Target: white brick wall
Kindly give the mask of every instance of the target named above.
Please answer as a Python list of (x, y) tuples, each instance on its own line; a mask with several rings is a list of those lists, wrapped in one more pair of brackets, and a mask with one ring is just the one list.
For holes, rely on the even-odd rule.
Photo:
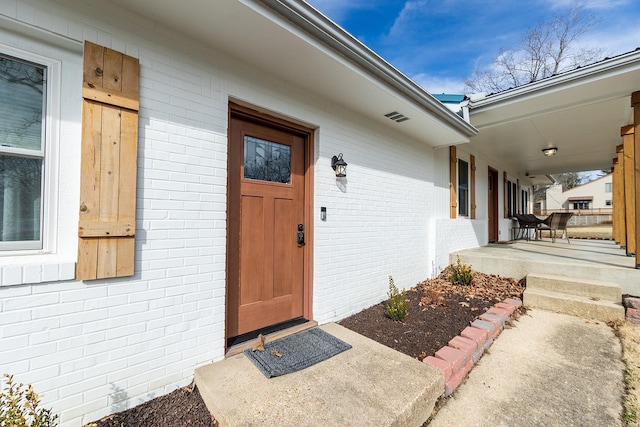
[[(510, 240), (512, 227), (516, 224), (513, 220), (503, 217), (504, 197), (503, 172), (506, 166), (491, 159), (476, 150), (472, 143), (457, 146), (457, 154), (458, 158), (468, 161), (471, 155), (475, 155), (476, 167), (476, 220), (460, 217), (453, 220), (449, 219), (449, 151), (447, 147), (440, 148), (435, 150), (434, 174), (435, 190), (435, 202), (436, 212), (434, 212), (435, 224), (435, 274), (439, 273), (449, 262), (449, 254), (459, 250), (488, 244), (488, 170), (489, 166), (499, 171), (498, 186), (498, 216), (499, 240)], [(514, 181), (520, 179), (521, 189), (525, 190), (529, 188), (525, 177), (508, 172), (508, 179)], [(530, 213), (532, 205), (532, 200), (530, 200)]]
[(466, 219), (440, 219), (436, 220), (436, 245), (437, 251), (435, 263), (436, 274), (439, 274), (449, 263), (449, 254), (456, 251), (481, 246), (487, 243), (487, 230), (488, 222), (484, 220), (470, 220)]
[(488, 225), (486, 208), (487, 180), (487, 164), (470, 145), (457, 146), (457, 157), (469, 162), (470, 154), (474, 154), (476, 158), (476, 220), (471, 220), (465, 217), (450, 219), (449, 204), (450, 200), (449, 177), (449, 148), (445, 147), (435, 150), (436, 159), (435, 166), (436, 199), (437, 213), (434, 220), (435, 235), (433, 242), (435, 253), (432, 270), (432, 275), (438, 275), (449, 263), (449, 254), (455, 251), (487, 244), (487, 229)]
[[(81, 7), (71, 10), (52, 3), (9, 0), (0, 3), (0, 14), (28, 25), (22, 30), (64, 46), (63, 76), (76, 91), (66, 98), (61, 119), (69, 125), (60, 129), (60, 184), (59, 244), (55, 262), (46, 263), (43, 257), (1, 258), (3, 284), (0, 288), (0, 366), (22, 382), (33, 383), (37, 391), (45, 394), (43, 403), (61, 415), (61, 426), (78, 426), (115, 411), (122, 410), (191, 382), (194, 369), (224, 356), (226, 213), (227, 111), (229, 99), (246, 102), (317, 127), (314, 202), (315, 233), (313, 295), (314, 318), (321, 323), (340, 319), (386, 298), (389, 274), (400, 287), (409, 287), (430, 276), (446, 249), (449, 233), (460, 233), (460, 244), (479, 244), (469, 237), (480, 233), (477, 223), (448, 224), (448, 173), (440, 177), (442, 150), (436, 151), (297, 88), (176, 35), (163, 33), (151, 23), (92, 1), (84, 13)], [(140, 58), (141, 76), (137, 197), (136, 275), (130, 278), (77, 282), (71, 281), (76, 254), (77, 204), (79, 193), (81, 51), (79, 42), (86, 39)], [(340, 152), (349, 164), (347, 179), (337, 181), (330, 166), (330, 157)], [(21, 37), (0, 31), (0, 44), (18, 43)], [(319, 221), (320, 206), (327, 207), (327, 221)], [(41, 33), (30, 25), (47, 30)]]
[[(227, 96), (212, 88), (217, 78), (209, 64), (192, 64), (179, 54), (96, 21), (83, 19), (79, 11), (64, 10), (53, 4), (4, 1), (0, 12), (9, 18), (30, 23), (82, 42), (83, 37), (141, 58), (141, 93), (136, 254), (136, 275), (131, 278), (85, 282), (57, 281), (73, 277), (76, 243), (79, 158), (79, 137), (82, 46), (27, 27), (23, 30), (63, 46), (62, 78), (79, 89), (65, 98), (72, 107), (62, 109), (62, 121), (77, 124), (61, 128), (60, 197), (61, 212), (58, 229), (73, 232), (62, 236), (53, 263), (46, 264), (45, 255), (16, 259), (3, 258), (0, 293), (0, 364), (2, 371), (15, 374), (18, 381), (34, 384), (38, 392), (45, 395), (43, 403), (61, 415), (62, 426), (77, 426), (117, 410), (121, 410), (191, 382), (194, 368), (224, 356), (224, 279), (226, 187), (226, 132)], [(21, 43), (20, 37), (4, 31), (0, 43), (27, 49), (29, 43)]]
[[(315, 278), (314, 285), (314, 316), (320, 322), (338, 320), (384, 299), (388, 288), (388, 276), (392, 274), (398, 287), (410, 287), (430, 276), (431, 261), (428, 255), (429, 238), (427, 225), (432, 213), (431, 201), (433, 192), (433, 149), (412, 141), (403, 140), (383, 129), (377, 129), (372, 125), (354, 129), (354, 124), (363, 122), (362, 118), (348, 117), (349, 122), (339, 123), (323, 134), (316, 170), (316, 219), (322, 206), (327, 208), (327, 221), (316, 220)], [(336, 179), (330, 167), (330, 157), (341, 152), (349, 165), (347, 179)]]

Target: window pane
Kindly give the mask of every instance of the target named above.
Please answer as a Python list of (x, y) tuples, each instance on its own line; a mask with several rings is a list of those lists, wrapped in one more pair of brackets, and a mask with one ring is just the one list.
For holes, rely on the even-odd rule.
[(462, 216), (467, 216), (469, 215), (468, 208), (468, 190), (464, 189), (460, 189), (459, 192), (459, 214)]
[(0, 155), (0, 242), (21, 241), (40, 241), (40, 223), (42, 202), (41, 198), (42, 160)]
[(507, 181), (507, 194), (508, 192), (507, 199), (507, 216), (509, 217), (513, 217), (512, 200), (513, 200), (512, 191), (512, 185), (511, 181)]
[(245, 136), (244, 141), (244, 178), (289, 184), (291, 181), (291, 147), (289, 146), (276, 143), (252, 137)]
[(38, 150), (42, 149), (42, 126), (44, 91), (44, 68), (5, 57), (0, 56), (0, 103), (0, 146)]
[(468, 166), (468, 162), (458, 159), (458, 211), (459, 215), (464, 216), (469, 216), (469, 194), (468, 189), (469, 185)]

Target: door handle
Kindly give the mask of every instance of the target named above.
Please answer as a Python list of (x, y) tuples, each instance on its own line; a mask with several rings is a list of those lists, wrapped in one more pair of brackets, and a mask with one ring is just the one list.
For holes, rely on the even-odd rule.
[(305, 245), (304, 225), (302, 224), (298, 224), (297, 229), (297, 244), (300, 245)]

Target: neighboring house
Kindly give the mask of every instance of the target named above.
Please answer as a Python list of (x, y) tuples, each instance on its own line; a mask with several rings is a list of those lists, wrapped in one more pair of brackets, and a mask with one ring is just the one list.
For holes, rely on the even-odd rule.
[(556, 184), (550, 187), (546, 191), (546, 199), (542, 204), (543, 210), (548, 211), (568, 210), (577, 211), (590, 211), (590, 213), (611, 213), (613, 196), (612, 187), (613, 174), (608, 174), (594, 180), (567, 190), (563, 192), (561, 184)]
[[(265, 327), (302, 319), (324, 323), (339, 320), (385, 299), (390, 274), (401, 288), (412, 286), (446, 267), (450, 252), (509, 238), (513, 213), (531, 210), (531, 186), (542, 175), (517, 159), (524, 147), (533, 147), (527, 157), (537, 162), (542, 155), (528, 140), (516, 147), (517, 138), (496, 137), (494, 123), (511, 112), (523, 115), (510, 105), (513, 93), (476, 101), (468, 116), (487, 131), (484, 139), (474, 126), (441, 103), (323, 15), (301, 0), (160, 1), (96, 0), (23, 1), (11, 0), (0, 3), (0, 86), (0, 367), (45, 395), (42, 403), (60, 415), (61, 426), (77, 426), (191, 383), (195, 368), (222, 359), (234, 338)], [(337, 177), (332, 167), (334, 156), (348, 163), (346, 177)], [(608, 162), (618, 140), (598, 142)], [(553, 113), (553, 103), (543, 103), (545, 112)], [(582, 150), (588, 140), (579, 134)]]

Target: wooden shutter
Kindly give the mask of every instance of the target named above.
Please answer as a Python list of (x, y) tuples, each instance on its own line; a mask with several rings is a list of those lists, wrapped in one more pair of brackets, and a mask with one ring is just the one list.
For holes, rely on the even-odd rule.
[(134, 275), (136, 183), (139, 95), (139, 60), (116, 51), (85, 41), (84, 50), (83, 96), (82, 111), (82, 144), (79, 237), (79, 248), (75, 279), (82, 280)]
[(455, 146), (450, 146), (450, 206), (450, 218), (454, 220), (457, 216), (457, 154)]
[(475, 177), (476, 173), (475, 156), (470, 154), (470, 219), (476, 219), (476, 205), (475, 184)]

